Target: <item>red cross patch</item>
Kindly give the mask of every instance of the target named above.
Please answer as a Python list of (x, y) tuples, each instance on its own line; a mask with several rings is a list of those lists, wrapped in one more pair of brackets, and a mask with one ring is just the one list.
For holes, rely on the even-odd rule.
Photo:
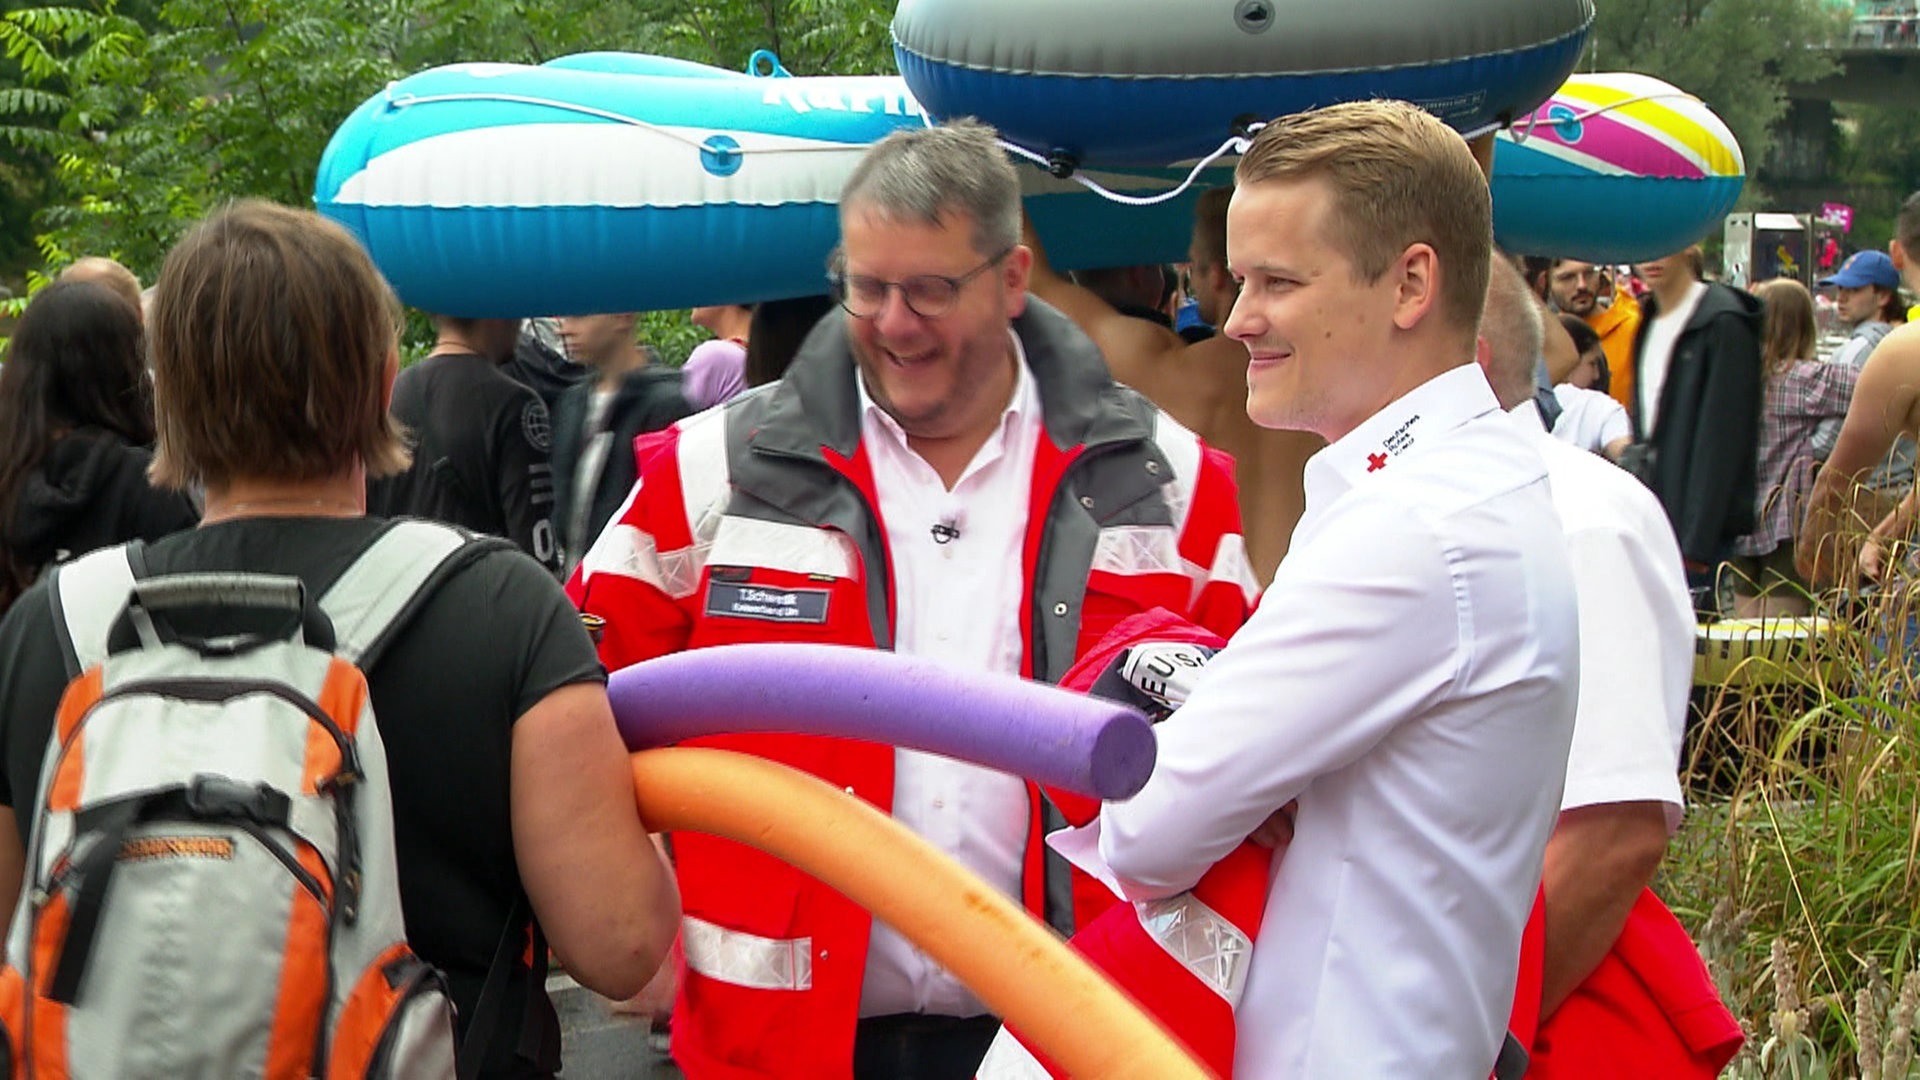
[(1389, 457), (1384, 453), (1368, 453), (1368, 466), (1366, 472), (1371, 473), (1383, 469), (1387, 463)]

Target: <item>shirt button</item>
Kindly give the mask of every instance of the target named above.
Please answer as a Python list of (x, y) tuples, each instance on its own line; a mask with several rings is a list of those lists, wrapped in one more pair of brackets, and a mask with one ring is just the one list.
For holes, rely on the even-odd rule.
[(1065, 617), (1068, 613), (1068, 605), (1063, 602), (1058, 602), (1053, 607), (1052, 612), (1057, 617)]

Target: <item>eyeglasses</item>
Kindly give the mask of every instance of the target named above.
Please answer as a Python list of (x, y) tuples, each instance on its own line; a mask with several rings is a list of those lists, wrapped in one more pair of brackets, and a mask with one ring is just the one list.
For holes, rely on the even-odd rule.
[(837, 264), (828, 276), (834, 297), (847, 312), (858, 318), (873, 318), (885, 307), (890, 290), (898, 289), (909, 309), (922, 318), (937, 319), (949, 314), (956, 305), (960, 291), (966, 284), (1006, 258), (1014, 248), (1009, 246), (966, 273), (956, 277), (937, 275), (916, 275), (899, 282), (889, 281), (866, 275), (846, 274)]

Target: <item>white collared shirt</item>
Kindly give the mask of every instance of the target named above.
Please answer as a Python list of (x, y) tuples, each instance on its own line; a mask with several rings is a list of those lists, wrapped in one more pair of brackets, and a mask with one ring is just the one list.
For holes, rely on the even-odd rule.
[(1131, 900), (1181, 893), (1288, 801), (1299, 799), (1293, 842), (1275, 868), (1237, 1014), (1236, 1077), (1302, 1080), (1395, 1077), (1484, 1080), (1502, 1042), (1514, 992), (1520, 939), (1540, 879), (1544, 846), (1557, 818), (1578, 682), (1577, 630), (1571, 576), (1540, 457), (1501, 411), (1480, 370), (1469, 363), (1428, 380), (1313, 457), (1306, 468), (1306, 508), (1288, 553), (1254, 616), (1211, 663), (1185, 706), (1157, 728), (1159, 755), (1150, 783), (1130, 801), (1105, 805), (1099, 823), (1055, 843), (1078, 862), (1105, 863)]
[(1530, 400), (1510, 411), (1516, 425), (1534, 440), (1545, 463), (1574, 574), (1579, 613), (1581, 681), (1561, 809), (1638, 801), (1665, 803), (1670, 832), (1680, 824), (1684, 803), (1678, 772), (1692, 678), (1695, 618), (1678, 543), (1663, 507), (1649, 489), (1618, 467), (1548, 436)]
[[(1023, 648), (1019, 624), (1024, 586), (1021, 555), (1029, 513), (1029, 492), (1042, 419), (1038, 391), (1017, 336), (1008, 331), (1018, 368), (1016, 385), (998, 426), (949, 491), (931, 466), (909, 447), (904, 431), (871, 398), (861, 381), (862, 434), (884, 519), (894, 585), (896, 651), (970, 670), (1020, 674)], [(1018, 777), (936, 755), (896, 749), (893, 817), (1010, 897), (1019, 899), (1030, 809), (1026, 784)], [(961, 983), (895, 931), (874, 920), (859, 1012), (862, 1017), (911, 1012), (973, 1017), (989, 1010)]]

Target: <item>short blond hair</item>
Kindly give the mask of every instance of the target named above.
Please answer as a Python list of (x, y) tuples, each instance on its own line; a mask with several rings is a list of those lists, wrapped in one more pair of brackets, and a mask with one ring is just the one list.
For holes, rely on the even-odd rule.
[(1335, 196), (1329, 237), (1350, 258), (1360, 281), (1376, 282), (1410, 246), (1422, 242), (1433, 248), (1441, 266), (1439, 308), (1446, 321), (1469, 336), (1476, 331), (1486, 295), (1492, 239), (1490, 195), (1486, 178), (1463, 139), (1426, 111), (1405, 102), (1376, 100), (1341, 104), (1278, 118), (1261, 129), (1236, 167), (1236, 187), (1272, 181), (1326, 181)]
[(114, 259), (101, 256), (87, 256), (78, 259), (64, 269), (55, 280), (62, 282), (85, 282), (97, 284), (107, 288), (129, 303), (137, 314), (143, 313), (142, 287), (136, 275), (128, 268)]
[(404, 470), (409, 454), (387, 410), (387, 372), (397, 341), (399, 308), (390, 290), (359, 243), (340, 226), (313, 213), (250, 200), (217, 211), (192, 230), (168, 255), (158, 281), (148, 333), (154, 376), (158, 441), (151, 475), (158, 484), (179, 488), (199, 482), (218, 488), (243, 477), (296, 482), (330, 478), (362, 463), (371, 478)]

